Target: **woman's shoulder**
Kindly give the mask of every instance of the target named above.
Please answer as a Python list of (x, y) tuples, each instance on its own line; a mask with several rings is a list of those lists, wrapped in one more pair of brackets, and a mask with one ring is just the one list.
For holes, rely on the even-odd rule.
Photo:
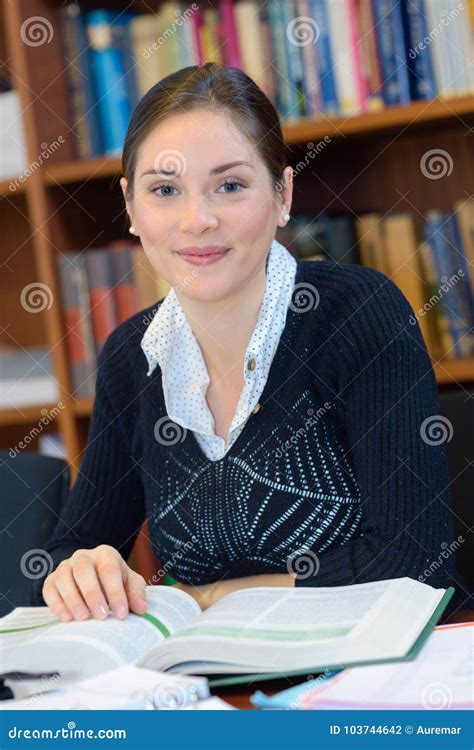
[(326, 308), (333, 319), (338, 310), (343, 316), (357, 311), (361, 316), (365, 313), (371, 316), (377, 309), (389, 305), (393, 313), (399, 312), (405, 318), (413, 313), (411, 306), (399, 287), (385, 274), (375, 269), (355, 263), (338, 263), (328, 260), (318, 261), (297, 261), (297, 270), (295, 288), (295, 293), (304, 292), (306, 285), (309, 291), (312, 285), (319, 299), (320, 313)]
[(135, 370), (139, 358), (143, 357), (143, 365), (146, 369), (146, 359), (140, 345), (145, 332), (156, 314), (163, 300), (159, 301), (137, 312), (119, 324), (108, 336), (100, 352), (98, 365), (108, 369), (116, 367), (119, 362), (123, 366), (127, 362), (131, 362)]

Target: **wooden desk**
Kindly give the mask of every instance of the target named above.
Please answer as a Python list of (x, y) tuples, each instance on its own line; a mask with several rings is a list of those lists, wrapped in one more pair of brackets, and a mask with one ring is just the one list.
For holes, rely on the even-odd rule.
[[(270, 695), (280, 692), (292, 686), (305, 681), (305, 676), (290, 678), (282, 678), (281, 680), (259, 681), (255, 682), (250, 685), (231, 686), (224, 688), (217, 688), (211, 691), (214, 695), (218, 695), (224, 700), (239, 709), (255, 709), (249, 700), (251, 695), (258, 690)], [(440, 620), (439, 624), (449, 624), (460, 622), (474, 621), (474, 610), (464, 610), (456, 613)]]

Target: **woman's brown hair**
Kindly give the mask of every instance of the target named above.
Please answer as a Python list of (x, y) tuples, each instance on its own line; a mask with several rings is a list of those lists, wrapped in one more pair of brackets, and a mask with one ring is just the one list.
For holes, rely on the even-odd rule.
[(213, 62), (208, 62), (203, 65), (185, 67), (167, 76), (157, 83), (142, 97), (132, 114), (125, 139), (122, 157), (122, 172), (127, 181), (127, 201), (133, 200), (133, 188), (138, 149), (148, 135), (158, 123), (168, 116), (200, 109), (225, 111), (257, 150), (268, 169), (277, 193), (281, 188), (282, 174), (287, 162), (287, 148), (283, 139), (278, 114), (270, 100), (254, 81), (244, 72), (237, 68), (223, 66)]

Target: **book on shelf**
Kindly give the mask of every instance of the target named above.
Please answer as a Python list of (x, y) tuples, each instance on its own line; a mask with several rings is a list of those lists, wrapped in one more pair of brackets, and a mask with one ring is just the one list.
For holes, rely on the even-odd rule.
[[(353, 115), (420, 100), (473, 94), (474, 90), (474, 70), (464, 62), (472, 57), (473, 1), (463, 4), (450, 0), (442, 6), (433, 0), (296, 0), (292, 2), (243, 0), (218, 0), (215, 7), (190, 9), (182, 2), (163, 1), (155, 13), (120, 12), (106, 9), (85, 10), (73, 2), (57, 9), (65, 60), (65, 74), (71, 124), (76, 136), (77, 158), (120, 153), (130, 116), (137, 102), (156, 83), (177, 70), (210, 61), (242, 69), (263, 89), (283, 121)], [(438, 28), (442, 33), (428, 34)]]
[(41, 346), (33, 346), (26, 348), (20, 348), (12, 345), (2, 344), (0, 348), (0, 408), (9, 409), (32, 406), (39, 404), (55, 404), (59, 397), (59, 385), (53, 373), (51, 357), (48, 348)]
[(311, 673), (350, 666), (408, 660), (414, 657), (438, 621), (454, 592), (454, 588), (438, 589), (407, 577), (334, 587), (260, 587), (244, 589), (227, 595), (203, 612), (191, 595), (171, 586), (146, 586), (148, 609), (142, 616), (130, 613), (122, 621), (110, 614), (105, 620), (59, 621), (48, 607), (20, 607), (0, 619), (0, 674), (36, 675), (59, 673), (67, 679), (81, 679), (126, 664), (167, 672), (215, 676), (211, 684), (231, 684), (259, 678)]
[(66, 350), (69, 364), (72, 390), (76, 396), (95, 396), (97, 357), (109, 334), (122, 322), (140, 310), (150, 306), (166, 295), (171, 286), (152, 268), (143, 249), (124, 241), (117, 241), (104, 248), (89, 249), (85, 251), (64, 251), (57, 256), (57, 264)]

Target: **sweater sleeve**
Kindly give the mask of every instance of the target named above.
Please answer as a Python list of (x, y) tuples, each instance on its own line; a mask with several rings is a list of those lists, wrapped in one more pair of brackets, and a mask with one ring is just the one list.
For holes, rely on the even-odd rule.
[(120, 415), (114, 412), (107, 392), (113, 384), (108, 380), (113, 377), (111, 352), (113, 348), (113, 342), (110, 336), (99, 356), (95, 398), (86, 448), (79, 472), (63, 506), (60, 518), (46, 549), (49, 565), (43, 577), (30, 581), (29, 598), (31, 606), (45, 606), (42, 591), (45, 578), (54, 570), (61, 561), (70, 557), (75, 550), (82, 548), (90, 549), (102, 544), (112, 545), (127, 560), (140, 527), (145, 517), (143, 486), (138, 471), (120, 427)]
[(321, 553), (314, 576), (295, 579), (296, 586), (337, 586), (407, 576), (424, 581), (434, 587), (454, 586), (458, 593), (453, 555), (442, 555), (453, 541), (447, 463), (443, 439), (452, 427), (439, 414), (436, 383), (429, 356), (411, 306), (396, 285), (381, 273), (359, 266), (354, 286), (342, 302), (330, 347), (339, 384), (337, 402), (346, 429), (349, 449), (360, 491), (362, 519), (356, 536), (337, 548)]

